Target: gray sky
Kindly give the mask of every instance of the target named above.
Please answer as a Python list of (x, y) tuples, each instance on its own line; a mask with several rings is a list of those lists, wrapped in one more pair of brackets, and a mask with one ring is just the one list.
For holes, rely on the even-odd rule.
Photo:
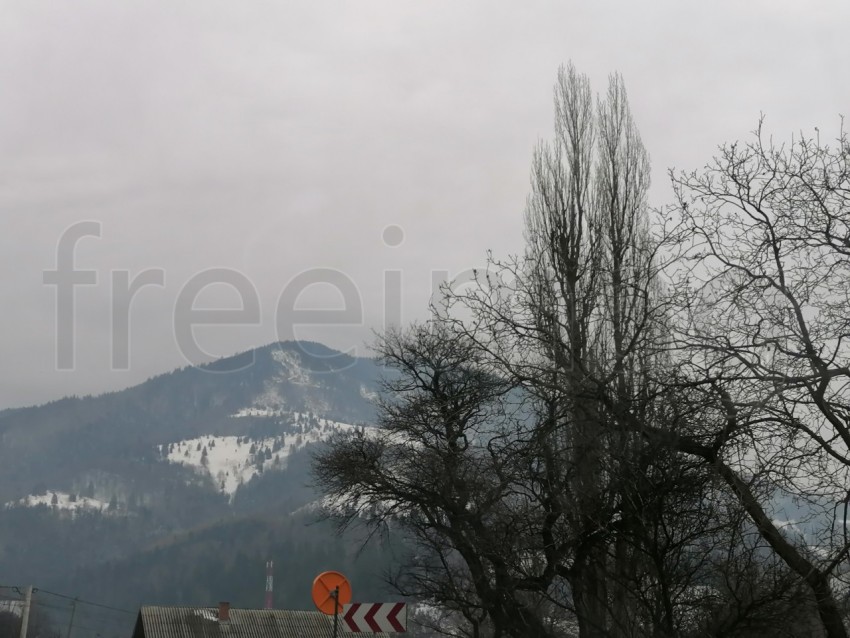
[[(551, 136), (553, 86), (558, 65), (571, 60), (604, 92), (609, 71), (624, 74), (634, 114), (653, 162), (653, 204), (670, 201), (667, 167), (696, 168), (708, 160), (718, 144), (747, 136), (764, 111), (768, 128), (780, 140), (817, 126), (827, 139), (838, 132), (839, 114), (850, 114), (850, 53), (846, 41), (850, 3), (758, 0), (727, 2), (466, 2), (425, 0), (121, 1), (0, 0), (0, 304), (0, 408), (117, 389), (190, 362), (175, 338), (173, 322), (178, 294), (210, 267), (239, 272), (258, 295), (257, 325), (201, 326), (195, 330), (198, 346), (215, 357), (274, 341), (278, 300), (296, 276), (323, 268), (337, 269), (352, 283), (362, 304), (362, 319), (349, 326), (297, 327), (296, 336), (363, 353), (365, 340), (400, 308), (404, 321), (424, 317), (434, 270), (455, 274), (482, 264), (487, 248), (501, 255), (519, 250), (531, 152), (538, 138)], [(57, 245), (66, 229), (83, 220), (97, 221), (100, 237), (85, 236), (75, 245), (75, 268), (96, 271), (96, 284), (75, 287), (73, 370), (57, 370), (57, 286), (44, 284), (44, 271), (57, 269)], [(113, 281), (157, 268), (165, 283), (140, 288), (130, 308), (129, 366), (114, 366)], [(227, 283), (214, 283), (199, 292), (194, 307), (240, 308), (244, 299)], [(340, 308), (343, 295), (329, 283), (315, 283), (298, 298), (298, 307)], [(384, 302), (385, 272), (401, 272), (401, 299)]]

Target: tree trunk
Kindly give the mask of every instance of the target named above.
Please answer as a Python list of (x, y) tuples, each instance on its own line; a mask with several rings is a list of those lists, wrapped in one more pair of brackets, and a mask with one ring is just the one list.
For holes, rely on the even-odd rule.
[(604, 565), (598, 565), (591, 554), (580, 559), (577, 556), (577, 564), (570, 582), (579, 628), (579, 634), (581, 638), (609, 638), (607, 627), (607, 607), (605, 598), (599, 598), (605, 594), (605, 582)]
[(737, 494), (741, 503), (757, 527), (762, 536), (786, 564), (808, 584), (812, 591), (818, 613), (828, 638), (847, 638), (848, 634), (843, 622), (842, 615), (829, 584), (829, 576), (820, 570), (805, 557), (793, 544), (789, 543), (767, 515), (746, 483), (729, 466), (717, 459), (715, 463), (722, 478)]

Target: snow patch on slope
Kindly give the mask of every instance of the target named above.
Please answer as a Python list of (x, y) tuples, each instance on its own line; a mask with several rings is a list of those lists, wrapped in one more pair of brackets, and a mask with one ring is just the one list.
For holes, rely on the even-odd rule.
[[(222, 492), (231, 495), (243, 484), (249, 481), (260, 472), (283, 465), (283, 459), (297, 449), (296, 435), (250, 440), (246, 437), (205, 435), (200, 437), (160, 446), (160, 450), (166, 460), (194, 468), (198, 473), (210, 476)], [(267, 459), (266, 450), (272, 451), (275, 447), (279, 448)]]
[(272, 352), (272, 359), (280, 364), (286, 374), (286, 379), (292, 383), (297, 385), (308, 386), (315, 386), (309, 371), (305, 369), (301, 366), (301, 359), (299, 355), (289, 350), (277, 349)]
[(6, 508), (18, 506), (30, 507), (45, 506), (58, 510), (63, 510), (73, 512), (84, 510), (93, 511), (105, 511), (109, 507), (108, 503), (98, 499), (81, 496), (76, 496), (60, 491), (48, 491), (47, 493), (39, 495), (29, 495), (19, 500), (10, 502), (6, 504)]
[[(262, 472), (285, 469), (289, 455), (309, 445), (325, 440), (335, 432), (352, 431), (364, 428), (359, 426), (322, 419), (315, 419), (311, 428), (260, 439), (251, 439), (246, 436), (221, 436), (207, 435), (158, 446), (160, 453), (167, 461), (191, 467), (200, 474), (209, 476), (221, 492), (232, 497), (240, 487)], [(245, 408), (232, 416), (269, 416), (268, 411), (257, 408)], [(301, 416), (296, 413), (294, 418)]]
[(260, 407), (251, 407), (247, 408), (243, 408), (231, 415), (233, 418), (256, 417), (279, 417), (288, 415), (288, 412), (280, 408)]
[(361, 384), (360, 389), (360, 395), (361, 397), (375, 403), (379, 399), (379, 395), (375, 392), (368, 389), (365, 385)]
[(251, 407), (245, 408), (233, 415), (237, 417), (250, 416), (276, 416), (284, 414), (286, 403), (280, 392), (281, 385), (290, 383), (303, 386), (318, 387), (312, 380), (309, 370), (302, 367), (300, 358), (298, 354), (287, 350), (275, 349), (271, 353), (272, 359), (279, 364), (279, 371), (265, 381), (263, 391), (254, 399)]

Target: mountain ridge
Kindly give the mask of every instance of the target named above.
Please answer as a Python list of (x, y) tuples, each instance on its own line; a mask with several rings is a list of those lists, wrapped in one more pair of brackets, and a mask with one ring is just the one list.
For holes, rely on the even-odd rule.
[[(93, 596), (109, 605), (128, 606), (152, 599), (164, 604), (212, 604), (227, 592), (219, 592), (229, 581), (240, 582), (274, 552), (302, 554), (297, 570), (306, 574), (313, 569), (348, 569), (375, 586), (382, 561), (374, 556), (362, 565), (327, 523), (315, 525), (316, 513), (303, 507), (317, 498), (309, 484), (310, 451), (334, 432), (368, 426), (375, 421), (374, 402), (382, 370), (373, 359), (340, 353), (316, 342), (276, 342), (196, 367), (188, 366), (159, 374), (135, 386), (90, 397), (72, 397), (0, 412), (0, 571), (9, 582), (35, 582), (41, 587)], [(214, 568), (212, 553), (233, 553)], [(170, 589), (168, 582), (181, 583), (179, 589)]]
[[(347, 363), (359, 361), (375, 362), (374, 357), (360, 356), (356, 357), (333, 349), (319, 342), (304, 340), (287, 340), (270, 342), (244, 351), (235, 352), (229, 355), (218, 357), (197, 365), (189, 364), (154, 374), (140, 382), (129, 385), (123, 388), (96, 393), (90, 393), (82, 395), (66, 395), (39, 403), (29, 405), (0, 408), (0, 420), (12, 413), (24, 412), (56, 405), (102, 398), (119, 394), (158, 380), (171, 375), (189, 370), (201, 370), (218, 373), (226, 373), (236, 371), (244, 365), (236, 365), (249, 355), (279, 347), (298, 346), (303, 352), (317, 356), (325, 356), (342, 359)], [(316, 353), (310, 353), (309, 349), (314, 349)], [(327, 354), (319, 355), (319, 351)]]
[[(115, 441), (115, 429), (137, 442), (135, 449), (142, 458), (146, 451), (138, 448), (178, 440), (192, 434), (227, 433), (233, 429), (225, 418), (241, 409), (266, 402), (269, 407), (286, 407), (291, 411), (321, 413), (324, 417), (343, 422), (363, 422), (371, 420), (374, 413), (370, 403), (361, 394), (361, 385), (371, 390), (379, 369), (371, 359), (353, 357), (312, 342), (276, 342), (198, 367), (184, 367), (152, 377), (141, 384), (91, 397), (66, 398), (40, 405), (0, 412), (0, 468), (6, 463), (17, 467), (21, 481), (33, 475), (18, 462), (23, 456), (28, 462), (56, 442), (64, 439), (63, 448), (71, 452), (77, 447), (74, 437), (80, 436), (87, 440), (100, 438), (99, 445), (111, 444), (119, 448), (128, 440)], [(283, 375), (292, 371), (293, 362), (318, 383), (311, 388), (299, 387)], [(10, 500), (9, 489), (3, 489), (3, 473), (0, 469), (0, 501)], [(274, 360), (277, 354), (286, 354), (289, 363)]]

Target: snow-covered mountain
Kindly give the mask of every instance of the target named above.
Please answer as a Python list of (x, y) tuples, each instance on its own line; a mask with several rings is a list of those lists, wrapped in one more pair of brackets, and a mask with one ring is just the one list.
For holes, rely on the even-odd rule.
[[(360, 426), (372, 420), (377, 367), (369, 359), (356, 359), (315, 344), (287, 342), (261, 348), (197, 368), (186, 368), (156, 377), (136, 387), (103, 396), (65, 399), (41, 406), (0, 412), (0, 502), (6, 503), (50, 491), (73, 493), (75, 489), (82, 492), (93, 482), (97, 498), (110, 501), (112, 491), (121, 502), (135, 486), (127, 477), (138, 465), (160, 460), (162, 447), (205, 436), (252, 438), (279, 437), (289, 433), (294, 425), (307, 430), (327, 428), (330, 421)], [(322, 438), (302, 431), (302, 439), (312, 441)]]
[[(309, 486), (309, 451), (336, 432), (372, 427), (379, 369), (370, 359), (354, 358), (313, 343), (289, 342), (274, 344), (199, 367), (173, 371), (126, 390), (97, 397), (67, 398), (41, 406), (0, 412), (0, 572), (8, 582), (34, 582), (61, 592), (82, 582), (99, 596), (115, 595), (114, 603), (129, 604), (125, 598), (140, 590), (161, 597), (161, 602), (214, 603), (219, 595), (209, 591), (217, 577), (191, 578), (181, 591), (168, 589), (168, 578), (177, 582), (194, 572), (231, 573), (235, 563), (261, 559), (275, 544), (309, 543), (294, 554), (306, 557), (339, 550), (342, 562), (352, 559), (328, 526), (302, 528), (316, 519), (303, 507), (317, 498)], [(200, 550), (221, 543), (238, 543), (242, 550), (216, 564)], [(130, 570), (143, 585), (132, 586), (121, 573)], [(249, 592), (263, 584), (260, 578), (245, 586)], [(205, 591), (211, 600), (195, 600)]]

